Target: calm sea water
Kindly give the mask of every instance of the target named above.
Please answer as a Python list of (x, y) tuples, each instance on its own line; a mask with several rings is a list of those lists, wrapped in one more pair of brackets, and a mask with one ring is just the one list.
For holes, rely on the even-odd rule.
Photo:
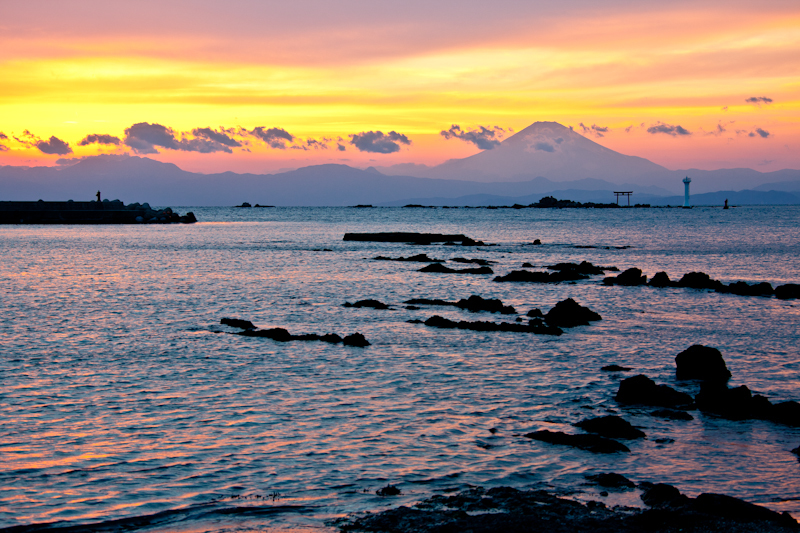
[[(702, 492), (723, 492), (800, 516), (800, 464), (790, 450), (800, 445), (800, 430), (761, 421), (731, 422), (696, 413), (693, 422), (669, 421), (650, 416), (650, 409), (620, 408), (612, 399), (624, 374), (603, 373), (599, 368), (614, 362), (693, 394), (695, 387), (674, 381), (674, 355), (696, 342), (719, 348), (733, 374), (731, 385), (745, 384), (775, 401), (800, 399), (799, 302), (676, 289), (604, 287), (600, 278), (558, 285), (494, 283), (492, 277), (416, 273), (421, 264), (371, 261), (376, 255), (491, 259), (496, 274), (504, 274), (528, 262), (540, 268), (557, 262), (587, 260), (599, 265), (640, 268), (650, 276), (663, 269), (674, 279), (697, 269), (723, 281), (800, 283), (800, 207), (750, 207), (732, 209), (535, 210), (286, 208), (266, 209), (194, 208), (200, 224), (160, 226), (0, 226), (0, 527), (62, 521), (71, 524), (90, 524), (163, 513), (148, 530), (328, 529), (323, 522), (348, 513), (411, 503), (440, 491), (473, 486), (549, 487), (612, 503), (636, 503), (636, 494), (603, 498), (584, 482), (585, 474), (614, 471), (638, 481), (668, 482), (692, 497)], [(410, 298), (460, 299), (474, 294), (501, 299), (523, 313), (570, 297), (602, 314), (603, 321), (566, 331), (562, 337), (442, 330), (406, 322), (439, 314), (456, 320), (511, 320), (449, 308), (405, 309), (401, 302)], [(575, 431), (569, 424), (609, 413), (618, 413), (647, 432), (647, 440), (630, 443), (632, 454), (607, 456), (530, 441), (520, 435), (536, 429)], [(314, 342), (284, 343), (235, 335), (219, 323), (221, 317), (247, 318), (260, 327), (283, 327), (294, 333), (363, 333), (372, 345), (364, 349)], [(403, 231), (461, 233), (497, 246), (477, 248), (342, 242), (344, 232)], [(374, 298), (394, 306), (392, 310), (342, 308), (343, 302)], [(401, 488), (402, 496), (382, 499), (374, 492), (389, 483)]]

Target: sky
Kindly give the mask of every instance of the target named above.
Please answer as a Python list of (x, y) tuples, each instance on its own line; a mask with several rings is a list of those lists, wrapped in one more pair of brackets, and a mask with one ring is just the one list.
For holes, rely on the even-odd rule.
[(196, 172), (269, 172), (321, 163), (341, 163), (359, 167), (412, 163), (432, 165), (478, 153), (536, 121), (556, 121), (615, 151), (643, 157), (671, 169), (748, 167), (763, 171), (800, 167), (800, 3), (796, 0), (735, 1), (674, 0), (452, 1), (269, 0), (189, 1), (0, 0), (0, 165), (70, 165), (85, 157), (106, 153), (148, 156)]

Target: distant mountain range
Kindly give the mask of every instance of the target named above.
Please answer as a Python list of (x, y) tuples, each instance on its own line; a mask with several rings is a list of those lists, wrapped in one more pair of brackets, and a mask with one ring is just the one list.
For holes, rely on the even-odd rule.
[[(504, 205), (532, 203), (547, 195), (584, 202), (614, 202), (614, 190), (633, 191), (632, 202), (659, 205), (683, 204), (683, 176), (692, 177), (692, 204), (720, 205), (726, 198), (733, 204), (800, 204), (800, 169), (763, 173), (748, 169), (672, 171), (644, 159), (614, 152), (556, 123), (539, 121), (505, 140), (498, 146), (463, 159), (449, 161), (436, 167), (410, 164), (361, 170), (344, 165), (316, 165), (278, 174), (240, 174), (234, 173), (202, 174), (183, 171), (175, 165), (141, 157), (122, 155), (104, 155), (86, 158), (74, 165), (62, 168), (0, 166), (0, 200), (88, 200), (100, 189), (104, 198), (120, 199), (127, 203), (148, 202), (155, 206), (234, 205), (247, 201), (253, 204), (291, 206), (403, 205), (414, 203), (426, 205)], [(395, 174), (401, 170), (413, 175)]]

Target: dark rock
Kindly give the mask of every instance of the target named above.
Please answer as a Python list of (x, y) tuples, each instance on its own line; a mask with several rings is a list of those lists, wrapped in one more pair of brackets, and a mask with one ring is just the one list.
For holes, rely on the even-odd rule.
[(774, 292), (771, 284), (764, 282), (751, 285), (743, 281), (739, 281), (725, 286), (719, 287), (716, 292), (733, 294), (743, 296), (772, 296)]
[(513, 306), (507, 306), (503, 305), (502, 301), (498, 299), (484, 299), (477, 295), (473, 295), (466, 299), (460, 299), (455, 305), (456, 307), (473, 312), (485, 311), (493, 313), (508, 314), (516, 314), (516, 311)]
[(800, 446), (796, 448), (791, 450), (791, 452), (799, 457), (800, 457)]
[(419, 324), (424, 323), (422, 320), (418, 319), (412, 319), (405, 322), (415, 324)]
[(709, 347), (702, 345), (693, 345), (680, 353), (675, 357), (676, 367), (676, 378), (680, 380), (688, 380), (693, 379), (705, 381), (727, 382), (731, 375), (719, 350), (715, 348)]
[(446, 273), (469, 274), (492, 274), (493, 270), (489, 267), (484, 266), (478, 268), (456, 269), (452, 269), (436, 262), (418, 270), (418, 272), (433, 273)]
[(256, 326), (252, 322), (245, 320), (233, 318), (221, 318), (220, 324), (226, 325), (247, 330), (252, 329), (256, 329)]
[(403, 257), (393, 258), (382, 256), (378, 256), (374, 258), (374, 260), (385, 261), (412, 262), (437, 263), (442, 263), (445, 261), (440, 259), (435, 259), (428, 257), (425, 253), (407, 257), (409, 258)]
[(558, 302), (545, 316), (545, 320), (549, 325), (568, 328), (585, 325), (589, 325), (589, 321), (597, 321), (601, 320), (601, 316), (588, 308), (582, 306), (569, 297), (568, 299)]
[(405, 306), (405, 309), (412, 310), (417, 310), (421, 309), (420, 307), (413, 305), (412, 305)]
[(725, 286), (722, 283), (709, 277), (708, 274), (701, 272), (691, 272), (684, 275), (677, 283), (676, 286), (681, 287), (697, 289), (707, 289), (716, 290)]
[(710, 413), (732, 420), (742, 420), (754, 417), (753, 400), (752, 394), (748, 387), (744, 385), (734, 388), (729, 388), (724, 383), (714, 382), (703, 382), (700, 391), (695, 398), (698, 409), (703, 412)]
[(666, 409), (652, 411), (651, 415), (659, 418), (663, 418), (673, 420), (684, 420), (688, 421), (694, 419), (694, 417), (688, 413), (682, 411)]
[(616, 473), (601, 473), (599, 474), (587, 476), (587, 479), (600, 486), (611, 489), (624, 490), (632, 489), (636, 487), (635, 483), (634, 483), (624, 476)]
[(615, 400), (622, 404), (634, 404), (674, 408), (689, 408), (694, 404), (690, 395), (677, 391), (666, 385), (658, 385), (645, 375), (640, 374), (621, 381)]
[(718, 516), (742, 522), (770, 522), (790, 527), (797, 527), (797, 522), (787, 513), (779, 513), (734, 497), (720, 494), (702, 493), (691, 503), (694, 510), (701, 513)]
[(347, 346), (361, 347), (365, 347), (370, 345), (370, 344), (361, 333), (355, 333), (343, 338), (342, 343)]
[(196, 223), (197, 221), (195, 214), (192, 212), (187, 212), (186, 214), (180, 217), (180, 222), (183, 223)]
[(345, 302), (342, 307), (351, 308), (371, 308), (383, 310), (386, 309), (391, 309), (388, 305), (376, 300), (372, 299), (368, 299), (364, 300), (361, 300), (354, 303)]
[(540, 239), (535, 239), (532, 244), (535, 245), (540, 245), (542, 244)]
[(431, 305), (450, 306), (455, 306), (455, 303), (439, 299), (427, 299), (424, 298), (420, 299), (411, 299), (402, 303), (409, 304)]
[(247, 202), (243, 202), (241, 205), (235, 206), (234, 207), (244, 208), (248, 208), (252, 207), (251, 204)]
[(641, 270), (637, 268), (630, 268), (615, 277), (607, 277), (603, 279), (603, 284), (608, 285), (635, 286), (646, 284), (647, 277), (643, 275)]
[(396, 487), (397, 486), (387, 485), (386, 487), (382, 487), (376, 491), (376, 494), (380, 496), (395, 496), (401, 494), (401, 490)]
[(785, 401), (773, 405), (770, 418), (774, 421), (783, 424), (794, 427), (800, 427), (800, 404), (794, 401)]
[(477, 331), (490, 331), (521, 332), (548, 335), (561, 335), (562, 331), (560, 328), (544, 324), (541, 320), (531, 320), (528, 324), (508, 323), (499, 323), (476, 321), (472, 322), (464, 321), (454, 321), (435, 315), (424, 322), (426, 326), (444, 329), (459, 329)]
[(583, 261), (579, 264), (575, 263), (567, 263), (569, 262), (554, 264), (556, 265), (547, 266), (548, 269), (563, 272), (575, 272), (586, 275), (598, 275), (603, 273), (606, 269), (602, 267), (596, 266), (587, 261)]
[(788, 533), (797, 531), (797, 524), (787, 513), (755, 516), (753, 522), (746, 514), (742, 520), (731, 519), (722, 508), (703, 502), (696, 507), (696, 501), (685, 497), (660, 499), (669, 505), (645, 509), (623, 508), (609, 508), (599, 502), (584, 504), (571, 499), (561, 498), (541, 490), (519, 490), (508, 487), (497, 487), (487, 490), (480, 487), (475, 487), (453, 494), (437, 494), (416, 504), (413, 508), (402, 506), (375, 513), (352, 515), (336, 525), (344, 532), (423, 533), (532, 533), (536, 532), (559, 533), (673, 533), (681, 531), (688, 533)]
[(507, 306), (503, 305), (501, 300), (497, 299), (485, 299), (477, 295), (473, 295), (466, 299), (461, 299), (457, 302), (453, 302), (437, 299), (413, 299), (403, 302), (409, 304), (436, 305), (457, 307), (472, 312), (480, 312), (485, 311), (493, 313), (508, 314), (516, 314), (516, 310), (511, 306)]
[(661, 288), (666, 287), (670, 287), (676, 285), (674, 282), (672, 282), (666, 272), (661, 271), (656, 273), (651, 279), (648, 285), (654, 287)]
[(646, 437), (645, 433), (635, 428), (628, 422), (619, 416), (609, 415), (609, 416), (587, 419), (574, 424), (576, 426), (588, 432), (597, 434), (609, 438), (636, 439)]
[(678, 489), (671, 485), (662, 483), (652, 484), (642, 484), (644, 489), (641, 495), (642, 500), (647, 506), (654, 507), (675, 506), (687, 503), (689, 500), (686, 496), (682, 495)]
[(774, 291), (776, 298), (783, 300), (794, 299), (800, 299), (800, 285), (796, 284), (787, 284), (776, 287)]
[(553, 444), (565, 445), (597, 453), (631, 452), (626, 446), (614, 440), (599, 436), (582, 434), (576, 435), (568, 434), (561, 432), (552, 432), (548, 430), (541, 430), (523, 435), (527, 438)]
[(536, 308), (529, 310), (526, 315), (527, 317), (534, 318), (544, 318), (544, 315), (540, 309)]
[(532, 263), (526, 262), (522, 264), (522, 268), (533, 268), (533, 265), (531, 264)]
[(503, 276), (497, 276), (492, 280), (496, 282), (521, 282), (544, 283), (558, 283), (568, 281), (575, 281), (589, 278), (587, 276), (574, 271), (559, 271), (551, 273), (547, 272), (529, 271), (522, 271), (513, 271)]
[(615, 372), (624, 372), (632, 370), (633, 369), (628, 367), (624, 367), (614, 364), (610, 365), (608, 365), (601, 368), (602, 371)]
[(460, 257), (456, 257), (451, 259), (451, 261), (458, 263), (476, 264), (482, 266), (487, 266), (491, 264), (496, 262), (482, 259), (469, 259)]
[(405, 232), (387, 232), (383, 233), (345, 233), (343, 240), (348, 241), (373, 242), (409, 243), (422, 244), (429, 244), (435, 242), (461, 242), (462, 244), (471, 243), (468, 245), (483, 245), (483, 243), (472, 239), (463, 235), (449, 234), (421, 233)]

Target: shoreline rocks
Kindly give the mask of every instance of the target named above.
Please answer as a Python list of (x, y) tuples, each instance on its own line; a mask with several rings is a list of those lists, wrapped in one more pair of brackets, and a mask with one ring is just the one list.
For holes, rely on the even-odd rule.
[[(474, 487), (454, 494), (434, 495), (410, 507), (402, 506), (364, 515), (353, 515), (330, 524), (344, 532), (423, 533), (466, 532), (477, 533), (509, 532), (588, 533), (670, 533), (678, 531), (711, 533), (756, 532), (788, 533), (797, 531), (799, 525), (789, 513), (779, 513), (731, 496), (709, 493), (690, 498), (682, 495), (678, 489), (666, 484), (640, 483), (648, 508), (609, 507), (598, 501), (581, 502), (557, 496), (544, 490), (520, 490), (509, 487), (482, 488)], [(633, 489), (633, 482), (618, 474), (598, 474), (594, 482), (598, 484), (609, 475), (608, 488)]]
[(490, 267), (484, 266), (476, 268), (454, 269), (447, 267), (440, 263), (432, 263), (432, 264), (417, 270), (417, 272), (432, 273), (444, 273), (467, 274), (474, 274), (478, 275), (487, 274), (493, 274), (493, 271)]

